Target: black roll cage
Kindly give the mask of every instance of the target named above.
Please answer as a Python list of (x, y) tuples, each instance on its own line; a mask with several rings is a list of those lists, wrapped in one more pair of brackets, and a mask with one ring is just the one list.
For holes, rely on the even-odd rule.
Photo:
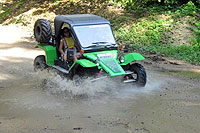
[[(73, 15), (61, 15), (56, 17), (54, 21), (55, 33), (55, 44), (58, 49), (60, 49), (59, 48), (61, 37), (60, 37), (63, 24), (65, 23), (68, 24), (71, 31), (71, 34), (74, 40), (78, 51), (81, 49), (84, 49), (82, 50), (90, 52), (92, 51), (103, 50), (101, 49), (91, 49), (83, 48), (80, 43), (79, 40), (76, 35), (73, 27), (76, 26), (91, 25), (106, 24), (110, 25), (110, 22), (102, 17), (91, 14), (77, 14)], [(113, 36), (114, 38), (114, 33)], [(114, 49), (116, 49), (115, 47)]]

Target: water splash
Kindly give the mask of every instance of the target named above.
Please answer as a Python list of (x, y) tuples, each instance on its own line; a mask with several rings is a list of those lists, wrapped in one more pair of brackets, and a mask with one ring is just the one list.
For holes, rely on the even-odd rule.
[(92, 83), (91, 78), (84, 79), (80, 85), (77, 85), (75, 81), (70, 80), (60, 75), (55, 71), (51, 71), (47, 72), (48, 71), (42, 71), (37, 73), (34, 75), (39, 75), (41, 76), (37, 77), (40, 82), (40, 87), (44, 90), (50, 93), (57, 95), (64, 95), (66, 99), (67, 98), (88, 97), (96, 97), (96, 98), (104, 96), (104, 97), (111, 96), (109, 97), (126, 98), (132, 98), (136, 94), (149, 94), (154, 90), (155, 90), (159, 89), (161, 84), (162, 84), (162, 81), (154, 77), (157, 77), (153, 74), (149, 74), (148, 81), (145, 87), (143, 88), (139, 88), (135, 86), (131, 83), (127, 84), (122, 83), (121, 77), (115, 78), (106, 78), (93, 82)]
[(30, 109), (35, 108), (44, 109), (48, 109), (64, 108), (69, 105), (75, 106), (81, 102), (81, 105), (83, 102), (87, 105), (100, 103), (105, 104), (117, 101), (120, 99), (133, 99), (137, 98), (137, 95), (147, 95), (152, 94), (155, 90), (160, 89), (162, 82), (162, 78), (154, 78), (158, 76), (149, 74), (147, 85), (143, 88), (139, 88), (131, 84), (122, 84), (121, 77), (109, 78), (102, 79), (95, 82), (92, 82), (89, 78), (82, 81), (81, 85), (77, 85), (75, 81), (70, 80), (54, 71), (50, 70), (51, 71), (43, 71), (31, 73), (24, 79), (19, 80), (15, 83), (14, 90), (7, 89), (9, 95), (2, 96), (4, 100), (0, 102), (7, 104), (11, 104), (12, 108), (13, 107), (12, 103), (18, 106), (21, 106)]
[(115, 88), (117, 88), (117, 86), (115, 82), (112, 79), (108, 78), (103, 79), (98, 81), (93, 82), (92, 83), (91, 78), (88, 78), (80, 81), (83, 83), (77, 85), (76, 81), (73, 81), (61, 76), (55, 72), (51, 71), (52, 72), (48, 72), (42, 71), (43, 72), (38, 72), (37, 74), (41, 75), (39, 78), (40, 82), (41, 81), (40, 85), (41, 85), (43, 89), (49, 91), (50, 93), (57, 94), (62, 94), (64, 93), (68, 95), (75, 96), (86, 95), (89, 97), (94, 97), (100, 94), (106, 94), (113, 90)]

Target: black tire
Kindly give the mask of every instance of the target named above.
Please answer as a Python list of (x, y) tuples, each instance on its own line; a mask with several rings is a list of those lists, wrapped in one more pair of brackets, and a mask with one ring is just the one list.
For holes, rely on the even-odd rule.
[(40, 43), (48, 43), (50, 40), (52, 36), (52, 34), (51, 23), (47, 20), (43, 19), (39, 19), (35, 22), (34, 29), (34, 35), (36, 39), (36, 41), (38, 41)]
[(39, 70), (43, 70), (47, 68), (48, 67), (46, 63), (45, 56), (44, 55), (40, 55), (36, 57), (34, 61), (34, 69), (35, 71)]
[(132, 74), (128, 76), (131, 76), (131, 78), (135, 79), (135, 84), (140, 87), (144, 87), (145, 86), (147, 81), (147, 77), (146, 72), (143, 66), (137, 63), (134, 64), (133, 63), (130, 67), (130, 69), (136, 76), (137, 77), (133, 77)]

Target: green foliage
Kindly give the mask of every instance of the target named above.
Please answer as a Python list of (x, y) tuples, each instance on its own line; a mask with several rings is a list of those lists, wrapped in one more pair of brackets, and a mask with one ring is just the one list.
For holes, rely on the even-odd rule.
[(197, 11), (198, 13), (198, 8), (195, 6), (193, 2), (189, 1), (188, 3), (183, 5), (179, 7), (178, 8), (176, 12), (175, 13), (180, 16), (182, 16), (191, 15), (191, 16), (196, 14)]
[(73, 6), (74, 6), (74, 1), (72, 1), (74, 0), (70, 1), (70, 5)]
[(177, 59), (183, 60), (187, 62), (189, 62), (191, 63), (200, 65), (200, 46), (189, 46), (185, 45), (175, 46), (169, 46), (165, 47), (159, 46), (151, 46), (153, 45), (147, 46), (139, 46), (135, 44), (132, 44), (133, 51), (134, 50), (136, 50), (146, 52), (153, 54), (162, 55), (170, 57), (173, 57)]
[[(116, 4), (117, 3), (121, 3), (122, 6), (126, 9), (135, 9), (141, 7), (142, 7), (150, 0), (141, 0), (143, 1), (139, 0), (114, 0)], [(152, 1), (156, 1), (158, 0), (154, 0)]]
[(2, 23), (7, 17), (11, 17), (11, 10), (13, 10), (21, 7), (26, 0), (20, 0), (16, 2), (16, 4), (9, 8), (6, 8), (6, 10), (0, 14), (0, 23)]
[[(173, 57), (177, 59), (181, 59), (191, 63), (200, 64), (200, 34), (199, 13), (199, 9), (191, 0), (187, 3), (177, 7), (172, 7), (171, 4), (180, 4), (180, 2), (173, 1), (166, 1), (168, 0), (159, 2), (167, 4), (171, 6), (164, 6), (166, 5), (160, 6), (156, 5), (149, 7), (149, 16), (140, 19), (132, 24), (125, 24), (120, 27), (118, 26), (122, 19), (118, 19), (114, 21), (114, 32), (119, 43), (125, 44), (126, 43), (131, 43), (134, 50), (156, 54), (161, 54), (167, 56)], [(172, 46), (173, 41), (172, 34), (171, 36), (167, 33), (171, 33), (172, 29), (176, 29), (176, 27), (180, 25), (185, 25), (181, 22), (190, 25), (191, 32), (193, 28), (195, 37), (191, 37), (191, 44), (175, 46)], [(147, 2), (146, 0), (142, 2)]]
[(181, 46), (176, 46), (170, 47), (167, 49), (163, 49), (162, 52), (163, 53), (167, 56), (176, 57), (174, 58), (185, 60), (185, 61), (197, 64), (200, 64), (200, 59), (199, 61), (200, 55), (200, 47), (198, 46), (193, 46), (179, 45)]
[(59, 5), (61, 2), (61, 0), (57, 0), (55, 3), (55, 5)]
[(200, 46), (200, 23), (198, 22), (195, 23), (196, 27), (194, 30), (196, 32), (194, 33), (197, 40), (197, 45)]
[(129, 10), (130, 9), (136, 9), (145, 7), (145, 8), (150, 6), (153, 5), (153, 6), (158, 5), (165, 5), (165, 7), (171, 8), (175, 6), (179, 6), (186, 3), (194, 3), (199, 6), (200, 5), (200, 1), (198, 0), (183, 0), (185, 1), (181, 0), (113, 0), (115, 5), (117, 4), (115, 3), (120, 3), (124, 8)]
[(163, 32), (166, 31), (167, 31), (171, 23), (170, 19), (161, 19), (159, 20), (155, 18), (152, 16), (150, 16), (149, 19), (145, 19), (140, 21), (140, 22), (129, 25), (129, 27), (123, 26), (116, 30), (115, 31), (116, 38), (119, 40), (125, 40), (133, 43), (139, 45), (160, 45), (164, 43), (166, 43), (167, 39), (168, 36)]

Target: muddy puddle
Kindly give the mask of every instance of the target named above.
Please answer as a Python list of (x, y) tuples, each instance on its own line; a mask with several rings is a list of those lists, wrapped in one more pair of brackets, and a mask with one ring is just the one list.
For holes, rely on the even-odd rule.
[[(196, 132), (198, 129), (198, 123), (195, 123), (199, 120), (198, 113), (199, 102), (197, 102), (198, 97), (187, 98), (189, 91), (180, 87), (188, 86), (192, 89), (191, 84), (182, 82), (182, 79), (174, 79), (170, 75), (154, 71), (149, 71), (147, 68), (148, 76), (148, 81), (146, 87), (142, 88), (138, 88), (130, 84), (120, 84), (121, 78), (107, 78), (103, 80), (92, 82), (87, 78), (79, 87), (74, 82), (63, 77), (53, 70), (49, 71), (31, 72), (25, 74), (13, 82), (8, 81), (0, 89), (0, 106), (1, 104), (0, 117), (1, 127), (0, 131), (5, 132), (74, 132), (78, 131), (83, 132), (136, 132), (167, 132), (169, 127), (171, 127), (170, 132), (176, 131), (180, 132), (184, 130), (191, 132)], [(190, 128), (185, 129), (185, 124), (192, 125)], [(193, 111), (193, 115), (188, 112)], [(195, 87), (192, 92), (194, 94)], [(191, 106), (194, 109), (190, 109)]]
[[(97, 81), (93, 82), (91, 78), (89, 78), (82, 80), (77, 86), (77, 83), (64, 77), (63, 77), (54, 71), (49, 71), (51, 72), (42, 71), (44, 72), (38, 72), (32, 75), (37, 81), (41, 86), (40, 87), (47, 92), (55, 95), (64, 94), (69, 98), (75, 98), (75, 99), (80, 97), (85, 98), (98, 98), (106, 96), (122, 98), (124, 97), (131, 98), (131, 94), (138, 93), (150, 93), (151, 91), (159, 89), (159, 87), (162, 83), (162, 81), (158, 79), (152, 79), (150, 75), (146, 86), (141, 88), (139, 88), (135, 86), (131, 83), (122, 83), (122, 81), (123, 77), (111, 78), (108, 77)], [(40, 75), (40, 77), (37, 76)]]
[[(126, 114), (126, 110), (132, 103), (132, 99), (134, 104), (135, 99), (139, 99), (141, 95), (153, 95), (154, 91), (159, 90), (161, 83), (155, 84), (148, 81), (146, 88), (137, 88), (130, 84), (120, 84), (121, 80), (120, 78), (114, 78), (112, 79), (108, 78), (99, 81), (93, 82), (89, 79), (84, 80), (82, 84), (77, 86), (75, 82), (67, 79), (63, 77), (53, 70), (47, 71), (34, 72), (31, 67), (27, 69), (30, 71), (20, 75), (17, 73), (23, 73), (26, 68), (22, 69), (18, 66), (13, 73), (13, 79), (4, 81), (1, 81), (0, 96), (0, 120), (1, 132), (72, 132), (77, 131), (92, 132), (98, 130), (97, 132), (105, 132), (109, 131), (114, 132), (125, 132), (135, 129), (130, 129)], [(11, 72), (8, 76), (12, 76)]]

